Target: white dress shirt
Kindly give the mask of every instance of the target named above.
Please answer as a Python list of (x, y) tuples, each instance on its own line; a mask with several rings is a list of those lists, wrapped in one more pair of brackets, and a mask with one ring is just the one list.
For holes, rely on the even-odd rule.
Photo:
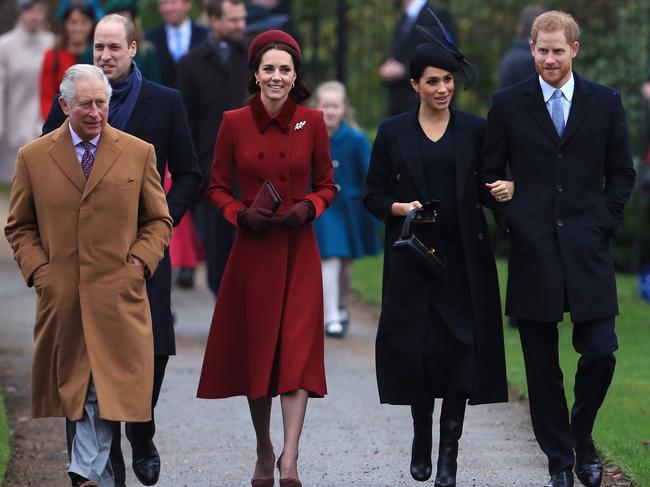
[(571, 106), (572, 99), (574, 92), (575, 84), (575, 80), (572, 73), (570, 78), (561, 88), (555, 88), (543, 80), (541, 76), (539, 76), (539, 80), (542, 91), (544, 101), (548, 111), (552, 117), (551, 109), (551, 98), (556, 89), (560, 89), (563, 95), (561, 98), (565, 124), (567, 122)]

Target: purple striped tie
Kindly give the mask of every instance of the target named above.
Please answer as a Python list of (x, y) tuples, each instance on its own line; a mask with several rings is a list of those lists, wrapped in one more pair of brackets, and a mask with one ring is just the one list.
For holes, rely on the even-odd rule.
[(84, 153), (82, 157), (81, 163), (81, 167), (83, 172), (86, 179), (88, 178), (92, 169), (95, 158), (95, 156), (92, 150), (93, 144), (86, 141), (82, 141), (81, 144), (84, 149)]

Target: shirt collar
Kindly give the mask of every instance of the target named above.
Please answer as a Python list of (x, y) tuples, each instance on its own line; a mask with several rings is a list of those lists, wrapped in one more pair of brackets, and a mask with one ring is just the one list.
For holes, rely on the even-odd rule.
[(270, 125), (274, 123), (277, 124), (283, 133), (287, 133), (294, 114), (296, 109), (296, 104), (290, 96), (289, 96), (280, 110), (274, 117), (270, 116), (266, 110), (261, 100), (261, 97), (258, 95), (251, 104), (251, 108), (255, 122), (261, 134), (264, 133)]
[(191, 23), (190, 19), (187, 19), (177, 27), (175, 27), (170, 24), (165, 24), (165, 28), (168, 34), (174, 32), (178, 31), (181, 35), (191, 35)]
[[(74, 148), (84, 141), (74, 130), (70, 124), (69, 125), (68, 123)], [(101, 136), (101, 132), (99, 135), (88, 141), (89, 142), (96, 148), (98, 146), (99, 140)]]
[[(562, 92), (565, 98), (571, 103), (575, 86), (575, 79), (572, 72), (571, 77), (563, 86), (559, 88)], [(539, 80), (543, 95), (544, 100), (545, 104), (551, 97), (556, 89), (556, 88), (552, 86), (543, 80), (541, 76), (539, 76)]]
[(405, 10), (405, 14), (410, 18), (416, 18), (420, 12), (427, 2), (427, 0), (414, 0)]

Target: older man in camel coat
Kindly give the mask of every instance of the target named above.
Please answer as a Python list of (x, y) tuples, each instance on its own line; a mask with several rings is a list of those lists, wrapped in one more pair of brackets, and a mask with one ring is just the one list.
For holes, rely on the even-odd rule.
[(112, 434), (112, 421), (146, 421), (150, 420), (153, 370), (152, 326), (144, 280), (154, 272), (170, 238), (172, 222), (156, 168), (153, 146), (106, 125), (111, 88), (101, 69), (87, 65), (75, 65), (66, 72), (61, 88), (61, 105), (68, 118), (59, 129), (28, 144), (19, 151), (11, 195), (9, 217), (5, 232), (27, 284), (36, 288), (37, 303), (32, 381), (32, 413), (34, 417), (65, 416), (78, 424), (69, 472), (73, 486), (113, 485), (108, 453)]

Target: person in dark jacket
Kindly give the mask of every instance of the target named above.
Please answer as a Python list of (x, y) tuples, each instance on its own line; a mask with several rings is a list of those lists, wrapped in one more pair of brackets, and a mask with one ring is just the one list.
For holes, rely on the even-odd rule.
[[(207, 7), (208, 19), (211, 31), (207, 38), (188, 53), (178, 64), (178, 87), (185, 102), (189, 123), (204, 179), (208, 181), (217, 134), (222, 121), (223, 112), (243, 106), (246, 96), (246, 85), (249, 75), (246, 45), (243, 41), (246, 23), (246, 9), (243, 0), (210, 0)], [(197, 200), (192, 216), (202, 242), (206, 258), (208, 284), (213, 293), (217, 294), (226, 263), (234, 238), (234, 227), (221, 216), (207, 199), (207, 183)]]
[(208, 30), (192, 21), (189, 17), (189, 13), (193, 0), (158, 0), (158, 11), (164, 23), (145, 33), (146, 39), (154, 44), (160, 65), (162, 84), (169, 87), (176, 88), (176, 65), (181, 58), (202, 41), (208, 35)]
[[(137, 49), (134, 24), (123, 17), (113, 14), (105, 17), (97, 24), (94, 37), (94, 63), (103, 70), (111, 84), (113, 91), (108, 118), (110, 125), (152, 144), (156, 153), (157, 169), (162, 181), (166, 164), (172, 179), (172, 186), (167, 195), (167, 202), (174, 225), (178, 223), (198, 192), (201, 182), (201, 175), (191, 137), (181, 96), (178, 91), (158, 85), (142, 78), (138, 68), (132, 61)], [(176, 354), (171, 301), (171, 268), (169, 256), (166, 252), (154, 275), (147, 282), (147, 291), (152, 318), (154, 346), (154, 382), (152, 408), (156, 406), (169, 356)], [(156, 429), (154, 419), (148, 422), (126, 424), (126, 435), (131, 445), (134, 473), (143, 484), (152, 485), (157, 482), (160, 470), (160, 459), (153, 440)], [(120, 444), (119, 423), (112, 443), (111, 462), (114, 470), (117, 487), (124, 484), (125, 473)], [(49, 133), (63, 123), (65, 117), (56, 96), (42, 132)]]
[[(510, 249), (506, 315), (517, 318), (525, 362), (532, 423), (537, 441), (548, 458), (550, 476), (549, 487), (569, 487), (573, 485), (573, 466), (580, 481), (587, 487), (598, 487), (602, 480), (602, 465), (591, 436), (596, 417), (613, 377), (617, 344), (614, 316), (618, 314), (615, 272), (611, 241), (620, 230), (624, 207), (630, 196), (635, 178), (623, 105), (617, 90), (588, 81), (572, 71), (572, 61), (579, 52), (579, 26), (569, 14), (552, 10), (541, 15), (533, 23), (531, 48), (538, 74), (495, 94), (489, 114), (482, 154), (481, 178), (486, 183), (502, 178), (509, 165), (517, 191), (512, 201), (498, 204), (497, 214), (511, 241)], [(569, 415), (558, 357), (558, 322), (562, 321), (564, 312), (570, 312), (573, 329), (573, 346), (580, 355), (575, 382), (575, 402)]]
[[(373, 147), (364, 203), (368, 210), (386, 224), (382, 309), (376, 339), (376, 370), (381, 403), (411, 406), (414, 432), (410, 470), (414, 480), (425, 481), (432, 475), (432, 415), (435, 398), (443, 398), (440, 422), (440, 439), (435, 487), (456, 486), (457, 453), (463, 425), (466, 402), (477, 404), (504, 402), (508, 400), (499, 289), (495, 262), (481, 203), (496, 203), (486, 188), (478, 185), (476, 174), (485, 120), (449, 107), (456, 86), (453, 73), (470, 70), (458, 50), (455, 56), (435, 42), (418, 46), (410, 63), (411, 87), (420, 97), (420, 107), (386, 120), (380, 125)], [(449, 278), (437, 278), (426, 268), (410, 259), (407, 249), (393, 249), (406, 216), (425, 202), (433, 199), (440, 200), (436, 224), (440, 237), (436, 252), (446, 262)], [(511, 198), (513, 185), (500, 180), (493, 185), (493, 195), (504, 200)], [(424, 229), (420, 238), (432, 239)]]
[(455, 38), (457, 34), (455, 24), (451, 15), (448, 10), (442, 7), (429, 5), (426, 0), (396, 0), (395, 3), (400, 5), (403, 13), (395, 28), (393, 36), (391, 56), (382, 63), (379, 68), (379, 75), (381, 80), (388, 87), (388, 115), (392, 116), (409, 110), (417, 106), (418, 100), (409, 83), (408, 65), (417, 46), (427, 40), (416, 30), (416, 25), (430, 25), (433, 19), (429, 12), (430, 8), (446, 27), (451, 36)]
[(507, 87), (528, 78), (535, 73), (535, 67), (534, 60), (530, 50), (530, 34), (533, 23), (536, 17), (543, 13), (546, 9), (539, 5), (528, 5), (522, 10), (517, 27), (517, 36), (515, 37), (509, 50), (505, 53), (500, 62), (499, 69), (498, 85), (500, 89)]

